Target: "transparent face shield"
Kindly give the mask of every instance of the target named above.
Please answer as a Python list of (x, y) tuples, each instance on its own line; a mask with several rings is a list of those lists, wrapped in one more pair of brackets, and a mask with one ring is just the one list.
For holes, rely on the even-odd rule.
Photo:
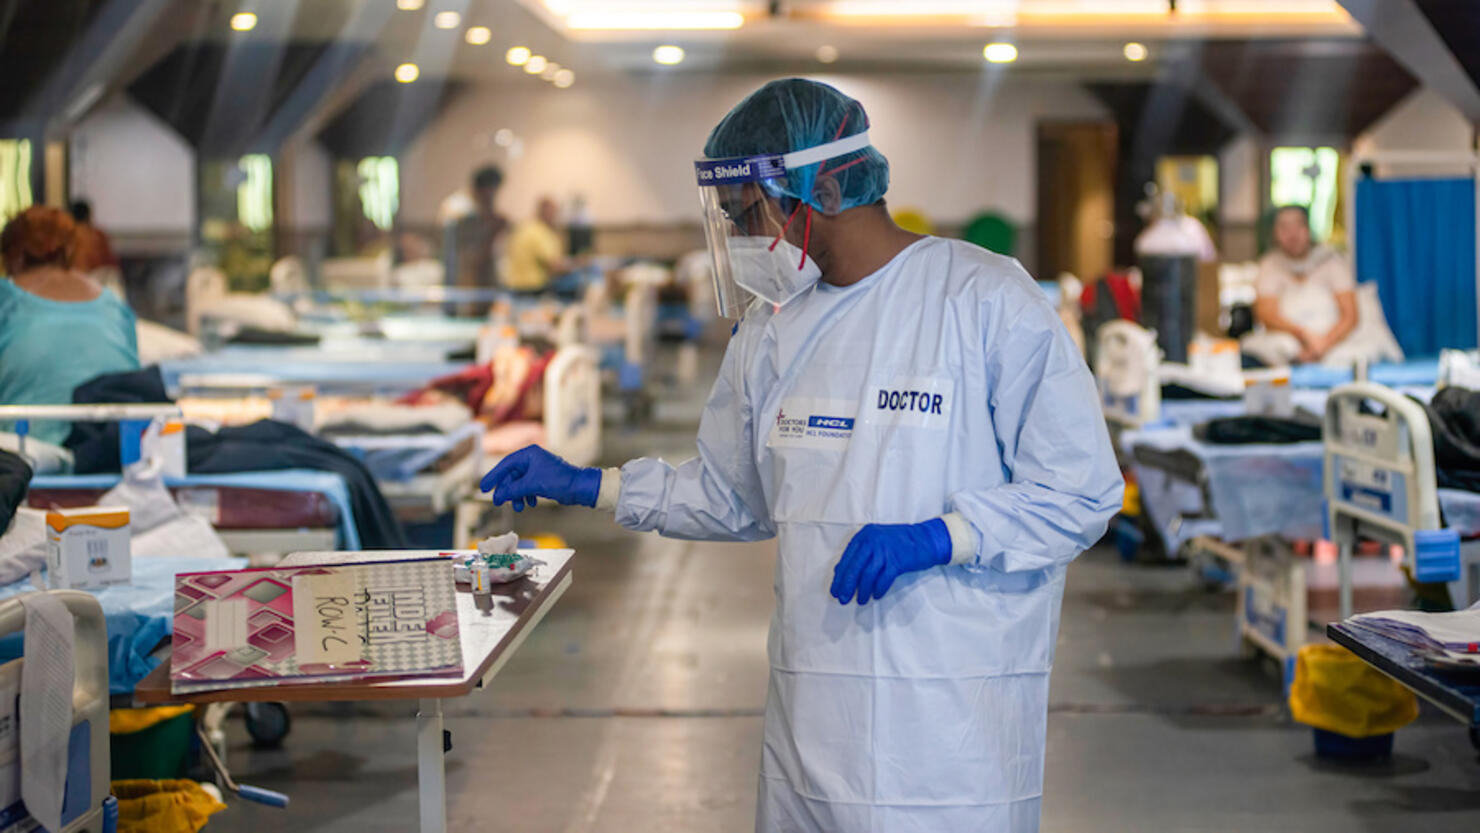
[[(869, 146), (868, 133), (864, 132), (840, 140), (789, 154), (698, 160), (695, 165), (707, 244), (713, 260), (715, 292), (720, 316), (739, 319), (754, 298), (780, 307), (803, 293), (821, 278), (820, 269), (807, 255), (814, 206), (788, 195), (787, 171), (852, 153)], [(802, 244), (800, 248), (786, 240), (794, 225), (799, 227)], [(823, 168), (818, 176), (838, 171)]]

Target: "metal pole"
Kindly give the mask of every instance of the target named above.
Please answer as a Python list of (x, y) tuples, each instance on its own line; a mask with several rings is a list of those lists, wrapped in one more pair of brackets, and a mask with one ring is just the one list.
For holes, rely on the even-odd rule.
[(446, 833), (446, 803), (444, 733), (442, 703), (441, 699), (422, 699), (419, 703), (417, 722), (418, 774), (421, 833)]
[[(1351, 570), (1351, 560), (1354, 543), (1353, 536), (1349, 536), (1345, 529), (1337, 533), (1339, 554), (1339, 596), (1340, 618), (1343, 622), (1353, 616), (1353, 594)], [(1345, 526), (1348, 522), (1344, 520), (1340, 522)]]

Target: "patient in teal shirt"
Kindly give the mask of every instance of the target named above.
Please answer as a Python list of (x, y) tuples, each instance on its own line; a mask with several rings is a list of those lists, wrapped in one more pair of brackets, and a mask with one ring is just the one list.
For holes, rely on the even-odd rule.
[[(35, 205), (13, 218), (0, 235), (0, 256), (9, 279), (0, 280), (0, 405), (71, 404), (74, 388), (100, 375), (139, 368), (134, 315), (119, 298), (86, 275), (72, 269), (70, 264), (76, 241), (76, 225), (64, 211)], [(69, 422), (31, 422), (31, 437), (59, 445), (71, 430)], [(14, 431), (13, 425), (0, 423), (0, 430)]]

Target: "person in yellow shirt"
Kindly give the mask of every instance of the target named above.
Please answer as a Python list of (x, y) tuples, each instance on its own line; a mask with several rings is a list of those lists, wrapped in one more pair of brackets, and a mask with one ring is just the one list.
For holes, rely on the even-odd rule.
[(540, 198), (535, 216), (516, 225), (512, 233), (508, 246), (506, 263), (502, 272), (506, 288), (519, 292), (540, 292), (546, 290), (553, 278), (570, 270), (573, 266), (565, 257), (563, 240), (556, 228), (558, 220), (558, 206), (552, 198), (545, 196)]

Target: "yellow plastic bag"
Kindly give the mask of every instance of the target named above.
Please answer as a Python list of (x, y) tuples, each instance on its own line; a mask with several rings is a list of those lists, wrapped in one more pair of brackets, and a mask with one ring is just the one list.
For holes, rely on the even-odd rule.
[(112, 782), (112, 793), (118, 800), (119, 817), (117, 833), (198, 833), (206, 824), (209, 817), (227, 808), (203, 789), (198, 783), (188, 780), (129, 780)]
[(1365, 663), (1345, 648), (1326, 644), (1310, 644), (1302, 647), (1297, 656), (1295, 678), (1290, 690), (1289, 701), (1293, 717), (1296, 721), (1318, 728), (1355, 738), (1361, 738), (1391, 733), (1413, 721), (1418, 715), (1417, 701), (1413, 693)]

